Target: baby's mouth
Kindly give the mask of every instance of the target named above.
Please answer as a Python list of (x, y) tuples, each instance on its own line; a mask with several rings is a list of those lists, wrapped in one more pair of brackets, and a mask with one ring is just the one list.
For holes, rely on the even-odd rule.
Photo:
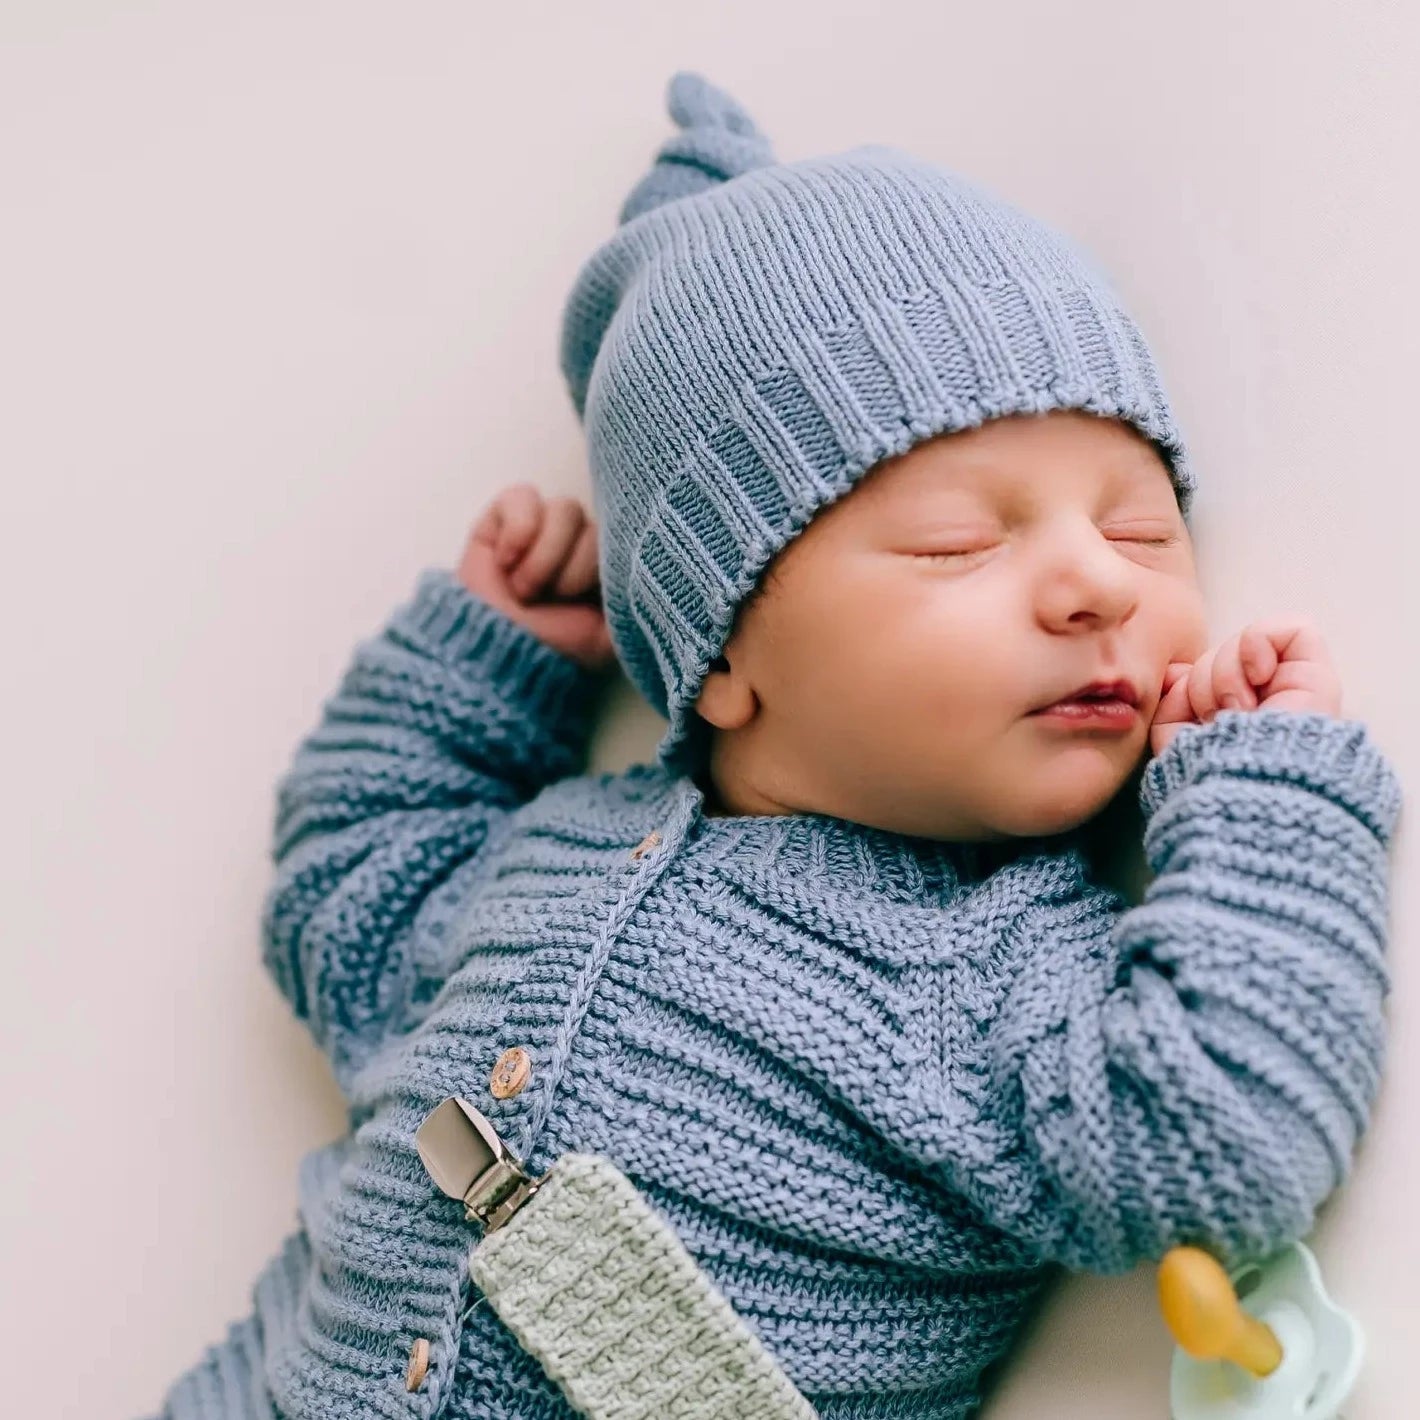
[(1139, 711), (1135, 705), (1122, 696), (1097, 696), (1083, 695), (1068, 698), (1032, 711), (1029, 717), (1038, 719), (1047, 724), (1059, 727), (1124, 731), (1132, 729), (1139, 720)]
[(1103, 707), (1113, 705), (1133, 710), (1138, 707), (1143, 698), (1132, 682), (1123, 678), (1118, 677), (1107, 679), (1098, 679), (1076, 689), (1056, 701), (1038, 707), (1031, 714), (1050, 714), (1072, 706), (1088, 706)]

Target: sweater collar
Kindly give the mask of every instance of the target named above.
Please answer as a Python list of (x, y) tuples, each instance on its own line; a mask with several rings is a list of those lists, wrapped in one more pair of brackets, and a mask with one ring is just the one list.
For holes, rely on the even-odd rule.
[(757, 872), (822, 883), (835, 891), (861, 889), (905, 901), (925, 901), (952, 895), (961, 887), (987, 877), (1007, 863), (1032, 854), (1055, 855), (1067, 846), (1063, 839), (1016, 838), (1003, 842), (959, 842), (908, 835), (827, 814), (795, 813), (776, 815), (710, 815), (705, 812), (706, 794), (694, 779), (681, 775), (668, 784), (678, 817), (684, 822), (686, 843), (698, 857), (747, 863)]

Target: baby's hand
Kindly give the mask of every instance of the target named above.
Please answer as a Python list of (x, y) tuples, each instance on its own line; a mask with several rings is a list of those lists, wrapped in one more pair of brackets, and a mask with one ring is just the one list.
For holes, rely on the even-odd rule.
[(1151, 750), (1158, 756), (1184, 724), (1209, 723), (1220, 709), (1317, 711), (1339, 716), (1341, 709), (1341, 687), (1328, 650), (1316, 628), (1301, 620), (1255, 622), (1190, 665), (1181, 661), (1170, 664), (1150, 732)]
[(570, 497), (544, 498), (532, 484), (518, 484), (500, 492), (473, 527), (456, 573), (468, 590), (525, 627), (547, 645), (594, 671), (613, 665), (615, 656), (600, 598), (596, 525), (578, 500)]

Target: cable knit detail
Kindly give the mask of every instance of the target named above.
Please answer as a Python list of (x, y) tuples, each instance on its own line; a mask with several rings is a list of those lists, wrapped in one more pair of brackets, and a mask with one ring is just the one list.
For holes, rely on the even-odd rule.
[[(606, 1159), (635, 1187), (778, 1370), (823, 1420), (967, 1420), (1053, 1266), (1115, 1272), (1194, 1240), (1235, 1261), (1306, 1234), (1322, 1199), (1343, 1180), (1373, 1103), (1383, 1056), (1388, 847), (1401, 801), (1395, 774), (1359, 722), (1283, 712), (1229, 712), (1180, 732), (1140, 783), (1153, 881), (1137, 907), (1092, 882), (1074, 836), (978, 846), (910, 838), (825, 815), (706, 817), (699, 787), (660, 764), (581, 774), (593, 679), (441, 573), (427, 573), (381, 635), (364, 643), (280, 786), (264, 950), (272, 975), (329, 1056), (350, 1107), (350, 1131), (306, 1157), (299, 1176), (299, 1225), (255, 1283), (252, 1312), (170, 1389), (163, 1420), (575, 1420), (573, 1404), (490, 1306), (468, 1261), (481, 1236), (424, 1170), (413, 1139), (426, 1114), (451, 1094), (473, 1101), (535, 1176), (572, 1154)], [(589, 1297), (606, 1285), (653, 1332), (668, 1324), (622, 1275), (585, 1277)], [(498, 1059), (515, 1046), (528, 1064), (524, 1087), (503, 1099), (489, 1089)], [(610, 1336), (602, 1364), (632, 1365)]]

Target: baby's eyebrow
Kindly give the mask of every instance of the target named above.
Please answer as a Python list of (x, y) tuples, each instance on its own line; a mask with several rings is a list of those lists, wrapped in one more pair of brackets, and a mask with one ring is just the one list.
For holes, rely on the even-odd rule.
[[(1011, 464), (972, 461), (958, 465), (949, 472), (934, 476), (924, 473), (910, 483), (899, 483), (895, 491), (900, 498), (909, 499), (957, 494), (990, 496), (999, 499), (1038, 481), (1042, 471)], [(1106, 466), (1101, 481), (1105, 486), (1130, 491), (1160, 482), (1161, 486), (1168, 484), (1167, 470), (1160, 464), (1138, 459), (1127, 459), (1123, 461), (1112, 461)]]

